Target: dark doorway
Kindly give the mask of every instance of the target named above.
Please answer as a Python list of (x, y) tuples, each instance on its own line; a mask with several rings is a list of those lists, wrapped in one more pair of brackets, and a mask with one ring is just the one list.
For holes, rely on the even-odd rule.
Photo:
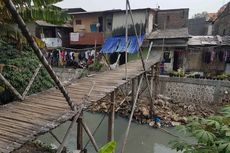
[(99, 28), (99, 32), (103, 32), (103, 17), (101, 16), (102, 17), (98, 17), (99, 24), (100, 24)]
[(183, 64), (184, 52), (181, 50), (175, 50), (174, 53), (174, 59), (173, 66), (173, 70), (176, 71), (180, 68), (183, 68)]

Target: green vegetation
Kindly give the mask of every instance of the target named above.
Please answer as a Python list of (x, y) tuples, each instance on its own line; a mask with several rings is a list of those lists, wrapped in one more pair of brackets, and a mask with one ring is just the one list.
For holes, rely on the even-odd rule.
[(99, 61), (99, 60), (96, 59), (94, 63), (90, 65), (89, 64), (88, 70), (91, 71), (98, 71), (96, 72), (100, 71), (103, 66)]
[(176, 71), (173, 71), (169, 73), (169, 76), (172, 77), (185, 77), (185, 73), (181, 68)]
[[(15, 44), (9, 44), (9, 43), (2, 40), (0, 40), (0, 63), (4, 63), (4, 65), (2, 73), (7, 80), (20, 92), (18, 93), (23, 93), (23, 92), (28, 84), (35, 70), (38, 66), (39, 65), (39, 61), (33, 52), (32, 49), (27, 46), (23, 46), (23, 51), (18, 50)], [(45, 69), (41, 69), (32, 86), (29, 92), (29, 94), (45, 90), (52, 87), (53, 83), (51, 79)], [(9, 90), (5, 88), (4, 84), (0, 81), (0, 102), (2, 103), (6, 103), (13, 99), (9, 97), (8, 96)]]
[(113, 153), (115, 149), (116, 145), (116, 142), (114, 141), (112, 141), (108, 143), (101, 148), (99, 149), (98, 153)]
[(171, 142), (172, 148), (185, 153), (230, 153), (230, 106), (223, 108), (219, 114), (220, 115), (213, 116), (206, 118), (202, 118), (194, 117), (190, 118), (190, 123), (184, 126), (180, 126), (179, 129), (180, 131), (193, 137), (198, 141), (194, 144), (190, 144), (185, 141), (177, 141)]

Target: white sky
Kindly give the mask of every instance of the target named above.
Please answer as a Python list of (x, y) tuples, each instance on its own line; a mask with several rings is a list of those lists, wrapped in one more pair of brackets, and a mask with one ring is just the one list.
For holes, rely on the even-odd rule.
[[(190, 10), (190, 15), (188, 16), (192, 17), (195, 13), (199, 13), (204, 11), (211, 12), (209, 13), (217, 12), (220, 7), (226, 3), (230, 1), (228, 0), (130, 0), (131, 6), (133, 9), (138, 8), (144, 8), (148, 7), (152, 8), (156, 8), (157, 5), (160, 5), (160, 8), (163, 9), (185, 8), (189, 8)], [(58, 3), (57, 6), (64, 8), (82, 8), (88, 11), (97, 11), (113, 9), (124, 9), (125, 7), (125, 0), (63, 0), (63, 2)]]

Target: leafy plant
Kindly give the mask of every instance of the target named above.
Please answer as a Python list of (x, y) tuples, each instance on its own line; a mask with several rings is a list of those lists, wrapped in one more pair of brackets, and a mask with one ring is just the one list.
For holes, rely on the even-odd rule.
[(108, 143), (101, 148), (99, 149), (98, 153), (113, 153), (113, 151), (114, 151), (116, 146), (116, 142), (114, 141), (112, 141)]
[(93, 64), (89, 65), (88, 70), (91, 71), (100, 71), (103, 65), (99, 62), (100, 61), (96, 59)]
[(186, 133), (193, 137), (198, 141), (194, 144), (190, 144), (185, 141), (174, 141), (169, 143), (172, 145), (172, 148), (185, 153), (230, 153), (230, 106), (223, 108), (220, 113), (220, 115), (208, 117), (209, 118), (202, 118), (194, 117), (190, 118), (190, 123), (184, 126), (182, 126), (178, 127), (180, 131), (183, 131), (183, 133)]
[[(35, 70), (38, 66), (39, 65), (39, 61), (35, 55), (30, 47), (26, 46), (24, 46), (23, 51), (19, 51), (14, 44), (9, 44), (9, 43), (2, 40), (0, 40), (0, 63), (4, 63), (6, 65), (12, 65), (10, 66), (5, 66), (3, 69), (2, 73), (7, 80), (22, 94), (28, 84)], [(45, 90), (52, 87), (53, 85), (52, 79), (50, 77), (44, 68), (40, 70), (38, 75), (35, 80), (29, 92), (29, 94)], [(0, 93), (0, 103), (6, 103), (13, 99), (12, 98), (8, 98), (6, 97), (11, 97), (14, 95), (9, 96), (10, 91), (7, 89), (1, 92)], [(3, 83), (0, 82), (0, 87), (4, 87)], [(17, 68), (17, 69), (11, 67), (13, 66)]]

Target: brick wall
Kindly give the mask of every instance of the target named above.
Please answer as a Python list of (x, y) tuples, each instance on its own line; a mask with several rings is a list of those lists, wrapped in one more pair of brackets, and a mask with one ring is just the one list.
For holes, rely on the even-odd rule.
[(220, 14), (214, 24), (213, 34), (216, 35), (230, 35), (230, 1), (224, 11)]
[(174, 29), (186, 27), (188, 26), (188, 17), (189, 9), (175, 9), (171, 10), (159, 10), (157, 13), (157, 20), (158, 28), (160, 29), (164, 29), (164, 23), (166, 23), (166, 28), (170, 29)]

